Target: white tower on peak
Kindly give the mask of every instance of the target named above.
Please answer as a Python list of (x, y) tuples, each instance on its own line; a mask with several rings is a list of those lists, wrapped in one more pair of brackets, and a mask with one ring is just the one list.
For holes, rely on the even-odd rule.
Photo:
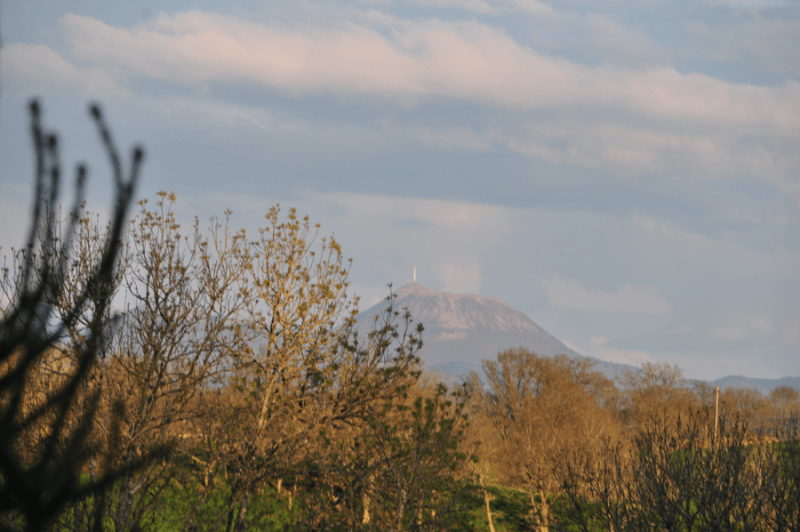
[(413, 276), (413, 283), (416, 284), (416, 265), (414, 265)]

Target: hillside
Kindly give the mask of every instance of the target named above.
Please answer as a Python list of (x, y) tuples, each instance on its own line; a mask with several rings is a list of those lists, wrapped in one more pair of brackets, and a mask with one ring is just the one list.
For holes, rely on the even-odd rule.
[[(548, 333), (524, 314), (497, 298), (468, 294), (454, 294), (437, 291), (416, 283), (405, 285), (395, 292), (397, 309), (408, 308), (414, 321), (423, 323), (425, 330), (423, 337), (424, 346), (420, 354), (427, 368), (438, 372), (446, 377), (457, 378), (471, 371), (481, 371), (481, 360), (495, 358), (497, 353), (508, 348), (524, 347), (540, 355), (551, 356), (559, 354), (589, 358), (595, 362), (595, 368), (613, 380), (621, 372), (634, 366), (609, 362), (579, 354)], [(739, 376), (727, 376), (709, 383), (720, 387), (755, 388), (766, 395), (777, 386), (788, 385), (800, 390), (800, 377), (786, 377), (779, 379), (762, 379)], [(365, 324), (386, 306), (384, 301), (359, 314), (358, 321)]]
[[(480, 370), (481, 360), (494, 358), (498, 352), (509, 348), (524, 347), (540, 355), (550, 356), (561, 354), (572, 356), (581, 356), (548, 333), (524, 314), (497, 298), (467, 294), (454, 294), (437, 291), (416, 283), (406, 285), (396, 291), (396, 305), (397, 309), (408, 308), (415, 322), (421, 322), (425, 327), (421, 357), (428, 368), (449, 376), (456, 377), (472, 370)], [(593, 359), (598, 369), (611, 378), (630, 366)], [(367, 322), (385, 307), (386, 302), (382, 302), (359, 314), (359, 322)]]

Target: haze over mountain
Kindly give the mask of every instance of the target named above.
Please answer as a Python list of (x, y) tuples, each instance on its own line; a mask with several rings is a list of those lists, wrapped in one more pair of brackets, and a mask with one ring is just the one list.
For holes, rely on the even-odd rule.
[[(497, 298), (468, 294), (455, 294), (437, 291), (416, 283), (408, 283), (395, 292), (396, 309), (408, 308), (414, 322), (421, 322), (425, 328), (423, 335), (424, 344), (420, 355), (426, 367), (447, 376), (456, 378), (473, 370), (480, 371), (482, 360), (495, 358), (500, 351), (511, 348), (524, 347), (540, 355), (551, 356), (562, 354), (594, 360), (596, 369), (613, 379), (624, 370), (636, 368), (630, 365), (615, 363), (581, 355), (548, 333), (524, 314)], [(709, 383), (720, 387), (756, 388), (763, 393), (768, 393), (777, 386), (788, 385), (800, 390), (800, 377), (785, 377), (781, 379), (765, 379), (737, 376), (723, 377)], [(386, 306), (387, 302), (383, 301), (358, 315), (358, 321), (365, 324)], [(691, 385), (692, 380), (687, 380), (687, 385)]]
[[(479, 369), (482, 360), (495, 358), (499, 352), (509, 348), (524, 347), (540, 355), (549, 356), (560, 354), (583, 357), (541, 328), (524, 314), (497, 298), (468, 294), (454, 294), (433, 290), (417, 283), (410, 283), (395, 292), (397, 309), (408, 308), (414, 321), (423, 323), (425, 330), (423, 335), (424, 345), (420, 355), (427, 367), (448, 375), (457, 376), (473, 369)], [(596, 363), (596, 368), (613, 379), (620, 371), (634, 367), (612, 363), (592, 358)], [(387, 306), (384, 301), (359, 314), (358, 321), (364, 323)]]

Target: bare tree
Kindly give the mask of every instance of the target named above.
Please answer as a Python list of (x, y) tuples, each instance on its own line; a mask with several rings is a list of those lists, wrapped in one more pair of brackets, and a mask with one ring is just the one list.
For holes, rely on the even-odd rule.
[(481, 396), (478, 419), (484, 424), (487, 438), (498, 450), (495, 454), (501, 480), (529, 492), (532, 511), (531, 518), (537, 530), (547, 530), (549, 525), (551, 496), (559, 487), (555, 473), (560, 456), (574, 449), (596, 445), (604, 438), (616, 432), (616, 425), (612, 415), (604, 406), (614, 403), (614, 385), (600, 373), (593, 371), (591, 361), (563, 356), (553, 357), (541, 357), (527, 350), (520, 348), (499, 353), (496, 361), (484, 361), (483, 366), (488, 388)]
[[(215, 219), (211, 219), (210, 239), (203, 234), (197, 221), (187, 235), (182, 235), (173, 211), (176, 195), (160, 192), (154, 209), (148, 209), (146, 200), (140, 201), (141, 211), (131, 225), (129, 255), (124, 277), (128, 307), (115, 343), (105, 362), (107, 375), (105, 393), (109, 401), (124, 401), (127, 413), (121, 443), (126, 457), (139, 456), (155, 443), (176, 445), (194, 437), (192, 422), (206, 406), (197, 398), (213, 385), (219, 385), (225, 371), (230, 368), (233, 353), (242, 343), (236, 331), (237, 320), (244, 301), (242, 288), (244, 275), (240, 256), (244, 242), (244, 233), (233, 233)], [(114, 486), (114, 495), (103, 512), (121, 529), (158, 510), (163, 502), (159, 495), (166, 487), (168, 481), (180, 472), (176, 468), (155, 465), (133, 476), (127, 476)]]
[(632, 436), (636, 430), (643, 430), (645, 425), (654, 419), (666, 416), (668, 426), (674, 426), (677, 418), (682, 412), (685, 416), (689, 411), (697, 408), (697, 398), (688, 386), (681, 369), (677, 366), (664, 363), (652, 363), (648, 362), (643, 364), (641, 369), (626, 370), (618, 379), (622, 388), (622, 414)]
[(800, 412), (800, 393), (792, 387), (786, 386), (779, 386), (771, 391), (768, 398), (773, 407), (777, 423), (781, 425), (794, 416), (795, 418)]
[(416, 352), (421, 344), (419, 333), (408, 319), (395, 323), (399, 315), (392, 309), (375, 323), (368, 335), (360, 334), (355, 320), (357, 299), (348, 296), (348, 270), (338, 243), (332, 238), (318, 238), (318, 228), (292, 210), (282, 221), (278, 207), (273, 207), (266, 216), (267, 224), (240, 257), (246, 272), (244, 320), (239, 330), (246, 341), (234, 355), (228, 385), (231, 392), (225, 418), (234, 421), (226, 432), (224, 470), (234, 472), (226, 518), (229, 527), (244, 528), (247, 522), (250, 499), (270, 481), (281, 487), (284, 476), (305, 478), (304, 466), (317, 452), (328, 431), (363, 420), (379, 402), (395, 396), (411, 385), (418, 374)]

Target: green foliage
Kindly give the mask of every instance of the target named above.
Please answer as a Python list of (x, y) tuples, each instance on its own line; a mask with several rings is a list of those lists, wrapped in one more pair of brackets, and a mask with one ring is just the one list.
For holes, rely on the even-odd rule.
[(401, 396), (385, 402), (366, 417), (361, 425), (339, 435), (329, 431), (321, 437), (318, 456), (313, 465), (315, 484), (306, 500), (306, 514), (301, 524), (304, 529), (425, 530), (463, 530), (467, 500), (474, 496), (474, 487), (462, 477), (464, 465), (469, 458), (461, 448), (466, 420), (464, 409), (466, 397), (463, 393), (451, 393), (441, 384), (433, 389), (411, 389), (418, 397)]

